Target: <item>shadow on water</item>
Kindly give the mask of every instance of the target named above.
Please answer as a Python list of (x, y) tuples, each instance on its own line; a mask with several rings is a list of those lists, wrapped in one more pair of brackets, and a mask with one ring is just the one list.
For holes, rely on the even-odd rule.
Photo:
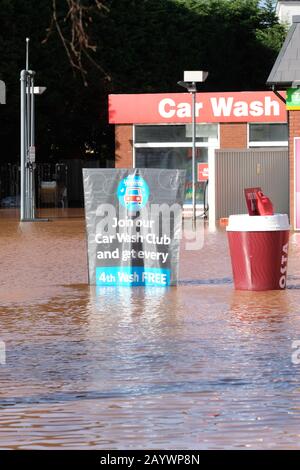
[(119, 398), (132, 398), (142, 396), (146, 397), (168, 395), (179, 393), (199, 394), (200, 393), (211, 393), (222, 390), (227, 387), (235, 387), (248, 385), (247, 381), (240, 379), (231, 378), (227, 379), (222, 379), (218, 381), (209, 381), (204, 384), (197, 382), (187, 382), (155, 385), (151, 386), (142, 386), (130, 388), (125, 388), (122, 390), (112, 390), (100, 392), (98, 391), (79, 391), (56, 393), (45, 395), (41, 395), (20, 397), (0, 398), (0, 408), (10, 406), (39, 404), (81, 401), (84, 400), (91, 400)]
[[(228, 277), (224, 277), (226, 278), (206, 279), (191, 279), (179, 280), (178, 285), (181, 286), (186, 286), (193, 285), (195, 286), (200, 285), (198, 286), (205, 285), (232, 285), (233, 283), (233, 279)], [(291, 284), (291, 281), (299, 281), (300, 277), (298, 276), (288, 276), (287, 279), (288, 283), (286, 288), (289, 289), (300, 289), (300, 284)]]
[(180, 280), (178, 284), (180, 286), (189, 286), (195, 285), (193, 286), (202, 285), (229, 285), (233, 283), (232, 279), (230, 278), (222, 278), (220, 279), (200, 279)]

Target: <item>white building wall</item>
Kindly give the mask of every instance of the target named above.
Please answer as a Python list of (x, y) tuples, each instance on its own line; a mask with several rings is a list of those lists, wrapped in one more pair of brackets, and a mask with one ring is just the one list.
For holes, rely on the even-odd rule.
[(296, 1), (280, 0), (277, 2), (276, 11), (277, 15), (281, 23), (285, 23), (291, 25), (292, 23), (292, 17), (295, 16), (300, 15), (300, 1)]

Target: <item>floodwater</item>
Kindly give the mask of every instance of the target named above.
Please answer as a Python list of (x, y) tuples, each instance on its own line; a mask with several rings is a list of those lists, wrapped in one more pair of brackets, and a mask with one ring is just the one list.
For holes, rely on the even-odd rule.
[(300, 234), (292, 234), (290, 250), (288, 289), (283, 292), (234, 292), (225, 229), (210, 233), (206, 229), (204, 247), (199, 251), (182, 251), (179, 287), (167, 289), (145, 288), (107, 288), (100, 291), (88, 286), (84, 218), (75, 216), (44, 222), (19, 224), (16, 211), (2, 210), (0, 214), (0, 325), (0, 449), (13, 449), (262, 449), (300, 449), (300, 364), (296, 364), (293, 342), (300, 341)]

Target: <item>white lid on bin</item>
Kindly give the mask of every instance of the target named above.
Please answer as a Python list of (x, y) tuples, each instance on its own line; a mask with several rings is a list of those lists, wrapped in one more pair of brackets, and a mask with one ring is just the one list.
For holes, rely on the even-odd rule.
[(273, 231), (281, 231), (290, 230), (290, 226), (288, 216), (287, 214), (278, 214), (263, 216), (251, 216), (247, 214), (242, 214), (238, 215), (230, 215), (228, 225), (226, 228), (227, 231), (246, 232)]

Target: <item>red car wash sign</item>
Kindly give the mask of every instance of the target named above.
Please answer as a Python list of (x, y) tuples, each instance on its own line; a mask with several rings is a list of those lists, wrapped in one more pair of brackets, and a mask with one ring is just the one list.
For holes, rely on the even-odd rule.
[[(196, 118), (197, 122), (217, 123), (224, 122), (286, 122), (287, 118), (287, 114), (284, 103), (272, 92), (236, 92), (230, 93), (197, 93), (196, 104)], [(109, 95), (109, 122), (112, 124), (123, 124), (188, 123), (191, 121), (192, 113), (192, 106), (191, 95), (187, 93), (178, 93), (174, 94), (137, 94)], [(285, 92), (282, 92), (282, 96), (285, 97)]]
[(198, 163), (197, 170), (198, 168), (198, 182), (203, 182), (208, 181), (209, 176), (209, 172), (208, 163)]

